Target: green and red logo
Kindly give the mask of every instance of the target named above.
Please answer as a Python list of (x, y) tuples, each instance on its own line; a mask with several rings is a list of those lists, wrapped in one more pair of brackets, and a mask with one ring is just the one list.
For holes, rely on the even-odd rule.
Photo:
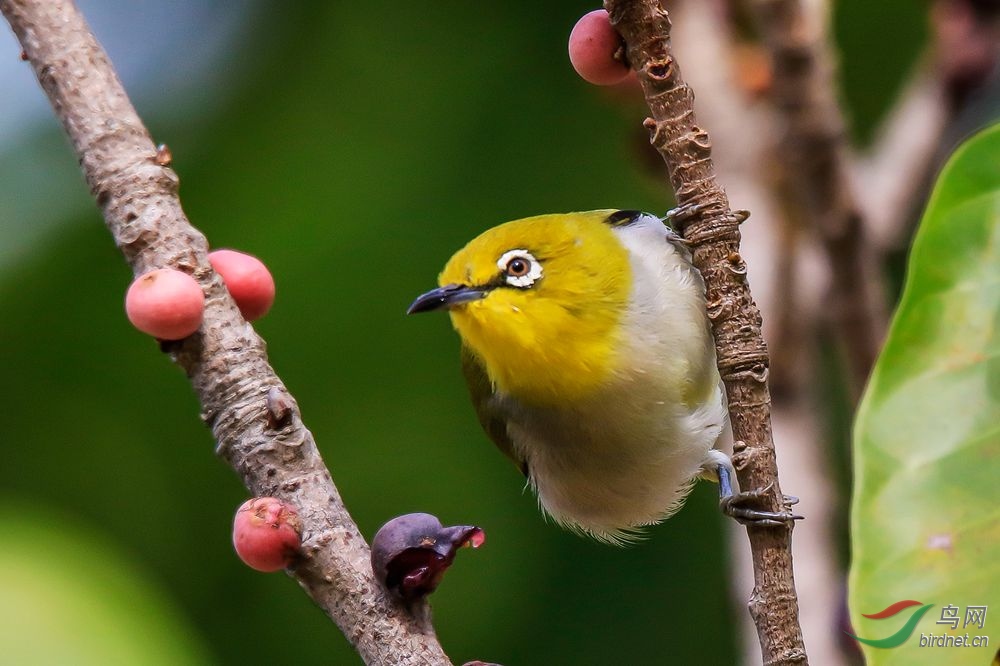
[(900, 646), (910, 637), (919, 621), (927, 611), (931, 608), (934, 604), (923, 604), (919, 601), (911, 600), (903, 600), (894, 603), (878, 613), (870, 614), (863, 614), (863, 617), (876, 620), (881, 620), (895, 616), (907, 608), (918, 606), (921, 607), (914, 612), (901, 628), (893, 634), (885, 638), (879, 639), (870, 639), (861, 637), (845, 632), (860, 642), (876, 648), (894, 648)]

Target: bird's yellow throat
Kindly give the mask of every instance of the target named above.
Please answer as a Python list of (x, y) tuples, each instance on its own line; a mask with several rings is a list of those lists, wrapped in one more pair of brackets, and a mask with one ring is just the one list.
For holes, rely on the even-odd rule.
[(595, 211), (570, 215), (546, 215), (510, 222), (484, 232), (452, 257), (439, 278), (439, 284), (488, 285), (497, 278), (497, 257), (512, 249), (524, 249), (538, 259), (545, 271), (530, 289), (503, 287), (492, 289), (486, 297), (450, 310), (451, 320), (463, 341), (483, 363), (491, 380), (498, 388), (524, 402), (539, 405), (559, 404), (586, 399), (606, 385), (621, 361), (616, 355), (622, 348), (622, 324), (627, 308), (632, 279), (628, 253), (605, 220), (612, 211)]

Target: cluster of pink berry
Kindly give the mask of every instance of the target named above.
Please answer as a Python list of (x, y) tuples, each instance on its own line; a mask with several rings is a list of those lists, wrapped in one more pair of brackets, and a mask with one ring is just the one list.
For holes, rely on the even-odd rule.
[[(205, 301), (203, 290), (190, 274), (171, 268), (162, 268), (143, 274), (134, 280), (126, 293), (125, 306), (128, 319), (139, 330), (162, 340), (180, 340), (194, 333), (202, 324)], [(214, 269), (222, 278), (245, 319), (252, 322), (267, 313), (273, 303), (275, 295), (275, 283), (266, 266), (257, 257), (231, 250), (223, 249), (211, 252), (208, 257)]]
[[(134, 280), (126, 293), (125, 306), (127, 317), (137, 329), (162, 340), (180, 340), (192, 334), (202, 325), (205, 301), (203, 289), (190, 274), (171, 268), (161, 268), (142, 275)], [(296, 510), (290, 505), (272, 497), (248, 499), (236, 512), (233, 528), (233, 543), (238, 556), (251, 568), (264, 572), (278, 571), (292, 565), (301, 548), (301, 524)], [(246, 321), (254, 321), (268, 312), (275, 298), (275, 283), (267, 267), (256, 257), (232, 250), (224, 249), (210, 252), (209, 259), (214, 270), (221, 276)]]
[[(126, 293), (125, 306), (128, 319), (137, 329), (161, 340), (180, 340), (196, 332), (203, 322), (205, 298), (202, 288), (190, 274), (171, 268), (162, 268), (145, 273), (134, 280)], [(233, 529), (233, 543), (238, 555), (251, 568), (265, 572), (277, 571), (290, 566), (298, 555), (301, 544), (301, 526), (297, 512), (292, 506), (272, 497), (248, 499), (236, 512)], [(212, 267), (220, 275), (244, 318), (253, 322), (268, 312), (275, 298), (275, 283), (266, 265), (254, 256), (232, 250), (223, 249), (210, 252), (209, 259)]]

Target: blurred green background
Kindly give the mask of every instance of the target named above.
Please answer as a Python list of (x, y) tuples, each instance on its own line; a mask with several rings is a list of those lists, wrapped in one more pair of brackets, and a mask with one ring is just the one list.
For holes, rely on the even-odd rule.
[[(750, 591), (731, 592), (714, 486), (697, 487), (685, 510), (629, 549), (592, 544), (545, 523), (521, 478), (480, 432), (460, 379), (456, 339), (445, 316), (407, 319), (403, 313), (413, 297), (431, 286), (448, 256), (472, 236), (501, 221), (538, 213), (611, 207), (664, 210), (672, 204), (660, 172), (645, 160), (643, 110), (583, 83), (569, 67), (565, 43), (572, 24), (593, 2), (510, 0), (484, 3), (292, 2), (200, 3), (239, 20), (197, 85), (185, 85), (171, 69), (171, 57), (188, 61), (214, 31), (177, 32), (156, 67), (126, 79), (155, 139), (171, 145), (186, 212), (215, 247), (233, 247), (260, 256), (279, 284), (276, 306), (258, 325), (275, 367), (297, 399), (348, 506), (368, 538), (388, 517), (412, 511), (432, 511), (447, 523), (480, 525), (488, 532), (485, 548), (462, 553), (432, 602), (440, 638), (456, 663), (475, 658), (506, 664), (727, 664), (736, 660), (739, 603)], [(148, 618), (147, 628), (109, 621), (84, 633), (120, 643), (154, 626), (174, 634), (190, 662), (229, 664), (358, 664), (341, 634), (286, 576), (257, 574), (239, 563), (230, 545), (231, 514), (247, 495), (234, 474), (213, 455), (213, 443), (185, 377), (123, 317), (123, 295), (132, 277), (103, 226), (55, 122), (48, 116), (4, 145), (0, 161), (0, 384), (3, 517), (0, 552), (40, 552), (19, 559), (26, 579), (93, 578), (81, 561), (115, 563), (110, 575), (135, 593), (122, 595), (103, 584), (49, 595), (37, 618), (23, 604), (42, 593), (28, 586), (0, 589), (1, 653), (5, 643), (77, 648), (37, 620), (64, 604), (80, 608), (117, 603), (119, 616)], [(859, 137), (865, 138), (892, 98), (924, 40), (924, 12), (910, 0), (842, 0), (835, 22), (843, 53), (844, 93)], [(169, 14), (114, 34), (95, 23), (98, 38), (114, 37), (113, 61), (166, 30)], [(81, 645), (73, 663), (115, 663)], [(94, 0), (81, 5), (113, 14), (118, 3)], [(60, 663), (59, 652), (31, 651), (40, 663)]]

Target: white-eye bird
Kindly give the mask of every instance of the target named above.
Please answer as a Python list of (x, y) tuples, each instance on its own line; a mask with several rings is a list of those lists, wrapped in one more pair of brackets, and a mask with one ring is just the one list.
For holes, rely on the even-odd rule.
[(724, 511), (741, 520), (780, 525), (788, 516), (737, 506), (749, 497), (732, 494), (732, 465), (726, 454), (713, 448), (728, 417), (706, 308), (704, 284), (682, 240), (655, 215), (623, 209), (536, 216), (499, 225), (475, 238), (449, 260), (439, 278), (439, 287), (416, 298), (408, 313), (447, 309), (462, 342), (462, 366), (478, 417), (487, 434), (528, 478), (544, 511), (562, 525), (607, 542), (624, 543), (640, 528), (668, 518), (681, 507), (697, 477), (719, 479)]

